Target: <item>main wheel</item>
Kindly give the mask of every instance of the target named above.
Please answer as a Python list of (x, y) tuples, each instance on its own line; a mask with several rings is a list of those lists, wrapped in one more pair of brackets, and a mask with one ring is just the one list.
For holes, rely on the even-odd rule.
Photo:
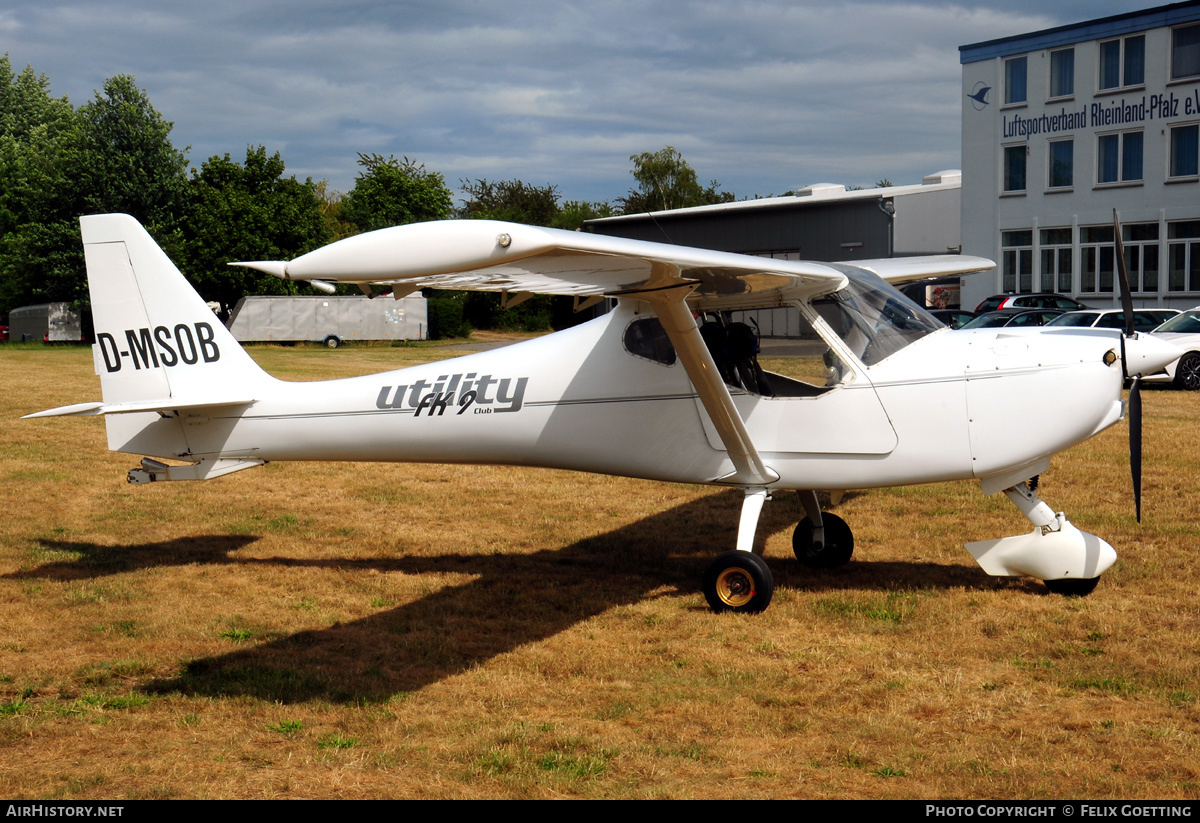
[(714, 612), (729, 612), (758, 613), (766, 609), (773, 597), (773, 577), (769, 568), (762, 558), (750, 552), (733, 550), (719, 555), (706, 570), (703, 583), (706, 600)]
[(1068, 578), (1043, 581), (1050, 593), (1066, 596), (1085, 596), (1091, 593), (1097, 587), (1100, 577), (1093, 578)]
[(1200, 389), (1200, 353), (1190, 351), (1181, 358), (1177, 367), (1175, 377), (1175, 385), (1179, 388), (1186, 390), (1193, 391)]
[(852, 532), (849, 526), (838, 516), (828, 513), (821, 513), (824, 530), (824, 543), (820, 546), (816, 545), (814, 539), (814, 526), (808, 517), (798, 523), (793, 535), (793, 548), (796, 558), (801, 564), (811, 568), (826, 569), (836, 568), (846, 564), (852, 557), (854, 545)]
[(334, 349), (338, 348), (341, 344), (341, 340), (335, 335), (329, 335), (323, 340), (324, 344), (327, 348)]

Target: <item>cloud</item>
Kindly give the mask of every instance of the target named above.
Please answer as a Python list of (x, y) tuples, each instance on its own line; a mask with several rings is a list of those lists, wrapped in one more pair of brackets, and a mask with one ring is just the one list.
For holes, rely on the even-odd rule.
[(739, 195), (778, 192), (821, 179), (860, 184), (886, 176), (899, 184), (959, 163), (960, 76), (958, 46), (1129, 9), (1116, 3), (940, 2), (649, 2), (573, 3), (514, 0), (504, 4), (459, 0), (439, 3), (297, 2), (174, 4), (137, 0), (93, 4), (82, 0), (46, 0), (0, 13), (0, 31), (17, 32), (11, 58), (49, 76), (54, 91), (80, 104), (113, 73), (133, 74), (165, 117), (175, 123), (175, 144), (190, 145), (193, 165), (214, 154), (240, 156), (248, 144), (282, 152), (290, 172), (327, 179), (335, 190), (352, 186), (357, 152), (408, 155), (443, 173), (451, 184), (462, 178), (522, 179), (556, 185), (567, 198), (611, 200), (629, 189), (629, 155), (674, 144), (705, 179), (715, 179)]

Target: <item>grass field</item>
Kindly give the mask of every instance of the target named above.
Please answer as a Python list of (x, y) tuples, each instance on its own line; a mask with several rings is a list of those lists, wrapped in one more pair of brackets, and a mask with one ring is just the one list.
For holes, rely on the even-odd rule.
[[(1088, 599), (1049, 596), (1038, 581), (989, 579), (961, 543), (1024, 532), (1030, 525), (1004, 497), (984, 498), (973, 482), (851, 493), (834, 509), (856, 530), (856, 560), (835, 573), (801, 570), (791, 556), (790, 533), (800, 511), (794, 495), (781, 495), (764, 510), (762, 525), (777, 589), (772, 607), (760, 616), (712, 615), (698, 585), (710, 557), (733, 546), (740, 500), (735, 492), (539, 470), (428, 465), (274, 464), (205, 483), (125, 484), (138, 457), (108, 453), (101, 418), (16, 419), (24, 413), (100, 397), (88, 350), (0, 346), (0, 466), (4, 514), (0, 555), (0, 796), (13, 798), (598, 797), (627, 798), (1200, 798), (1200, 450), (1200, 395), (1146, 389), (1145, 522), (1134, 523), (1123, 424), (1057, 458), (1041, 483), (1046, 502), (1115, 545), (1121, 558)], [(369, 373), (440, 357), (438, 348), (261, 348), (251, 354), (285, 380)]]

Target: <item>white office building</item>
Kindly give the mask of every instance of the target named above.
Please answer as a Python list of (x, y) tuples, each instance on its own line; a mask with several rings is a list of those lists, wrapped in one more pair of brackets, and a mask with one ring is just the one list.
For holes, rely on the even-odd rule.
[(1097, 307), (1115, 306), (1118, 296), (1112, 209), (1119, 213), (1135, 305), (1181, 308), (1200, 304), (1200, 0), (1194, 0), (961, 47), (963, 90), (962, 141), (962, 251), (997, 260), (996, 271), (963, 279), (962, 306), (972, 307), (992, 293), (1058, 291)]

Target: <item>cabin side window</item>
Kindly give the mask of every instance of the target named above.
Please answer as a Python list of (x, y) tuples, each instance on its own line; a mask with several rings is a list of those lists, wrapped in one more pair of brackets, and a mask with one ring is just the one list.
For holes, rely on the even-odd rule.
[(623, 337), (623, 344), (626, 351), (635, 356), (647, 359), (666, 366), (672, 366), (676, 362), (677, 356), (666, 332), (657, 317), (651, 316), (634, 320), (626, 327)]
[(768, 309), (706, 312), (698, 319), (701, 333), (723, 379), (730, 388), (768, 397), (813, 397), (847, 381), (853, 375), (795, 305)]

